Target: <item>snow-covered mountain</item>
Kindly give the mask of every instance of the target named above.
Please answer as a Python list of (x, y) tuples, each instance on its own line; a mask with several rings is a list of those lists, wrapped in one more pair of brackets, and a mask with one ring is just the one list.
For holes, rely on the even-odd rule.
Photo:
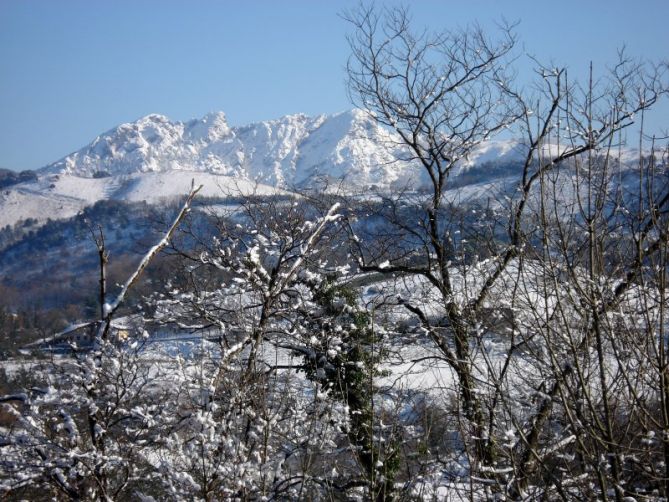
[[(384, 189), (411, 184), (416, 186), (424, 182), (421, 169), (416, 165), (395, 160), (402, 157), (398, 139), (393, 133), (381, 127), (364, 111), (356, 109), (329, 116), (321, 115), (314, 117), (298, 114), (239, 127), (230, 127), (223, 112), (214, 113), (186, 122), (172, 121), (163, 115), (152, 114), (131, 123), (123, 124), (98, 136), (92, 143), (43, 169), (44, 173), (85, 177), (128, 175), (138, 173), (182, 170), (227, 176), (286, 189), (291, 187), (308, 185), (324, 178), (339, 181), (356, 188), (378, 187)], [(488, 141), (461, 162), (463, 167), (490, 161), (503, 162), (522, 159), (524, 154), (515, 141)]]
[[(255, 192), (262, 193), (290, 190), (295, 187), (320, 186), (325, 183), (351, 191), (388, 190), (411, 187), (417, 188), (429, 182), (422, 168), (415, 163), (396, 160), (406, 156), (395, 134), (379, 126), (364, 110), (353, 110), (333, 115), (311, 117), (300, 114), (234, 128), (228, 124), (224, 113), (214, 113), (187, 122), (173, 121), (162, 115), (152, 114), (130, 123), (122, 124), (102, 134), (87, 146), (39, 170), (37, 178), (18, 183), (0, 191), (0, 228), (26, 218), (41, 220), (68, 217), (101, 199), (142, 200), (152, 202), (186, 193), (192, 179), (205, 187), (203, 193), (210, 196)], [(466, 191), (464, 185), (472, 185), (473, 194), (483, 193), (474, 184), (485, 184), (509, 172), (493, 167), (514, 165), (523, 160), (526, 151), (515, 141), (491, 140), (480, 145), (459, 163), (461, 170), (469, 172), (466, 179), (452, 185), (460, 198)]]
[(316, 179), (345, 179), (352, 187), (361, 188), (379, 183), (385, 188), (411, 179), (415, 174), (410, 168), (393, 161), (392, 145), (388, 151), (389, 133), (380, 128), (361, 111), (355, 110), (334, 115), (313, 117), (295, 115), (235, 128), (229, 126), (223, 113), (214, 113), (187, 122), (171, 121), (165, 116), (153, 114), (103, 133), (87, 146), (39, 170), (37, 178), (0, 190), (0, 228), (28, 218), (40, 220), (66, 218), (101, 199), (144, 200), (151, 202), (185, 194), (192, 179), (204, 186), (203, 195), (210, 196), (280, 192), (295, 186), (303, 186)]
[(85, 207), (103, 199), (143, 200), (153, 202), (187, 193), (191, 179), (204, 186), (203, 194), (210, 196), (255, 192), (266, 193), (332, 181), (356, 190), (371, 188), (392, 189), (398, 186), (416, 185), (424, 182), (420, 168), (396, 160), (398, 144), (392, 134), (379, 126), (362, 110), (352, 110), (329, 116), (310, 117), (300, 114), (238, 127), (229, 127), (224, 113), (214, 113), (187, 122), (173, 121), (162, 115), (152, 114), (118, 126), (98, 136), (88, 145), (38, 171), (38, 177), (0, 191), (0, 228), (26, 218), (41, 220), (70, 217)]
[(303, 185), (320, 176), (333, 179), (350, 178), (350, 183), (360, 187), (380, 183), (384, 186), (406, 181), (417, 173), (411, 167), (394, 161), (393, 153), (394, 143), (390, 133), (381, 128), (359, 109), (330, 116), (289, 115), (276, 120), (261, 122), (241, 127), (229, 127), (224, 113), (213, 113), (188, 122), (171, 121), (163, 115), (149, 115), (131, 123), (123, 124), (99, 136), (89, 145), (46, 167), (44, 173), (84, 177), (129, 175), (136, 173), (182, 170), (229, 176), (282, 188)]

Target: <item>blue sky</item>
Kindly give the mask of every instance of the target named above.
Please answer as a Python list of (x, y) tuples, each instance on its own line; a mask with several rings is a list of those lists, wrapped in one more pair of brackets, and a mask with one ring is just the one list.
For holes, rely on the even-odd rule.
[[(354, 7), (358, 1), (293, 0), (179, 1), (162, 0), (106, 1), (0, 0), (0, 167), (16, 169), (39, 168), (87, 144), (103, 131), (150, 113), (160, 113), (184, 121), (211, 111), (224, 111), (233, 126), (299, 112), (310, 114), (332, 113), (350, 108), (345, 86), (344, 66), (349, 52), (345, 37), (350, 27), (337, 15), (342, 9)], [(473, 22), (492, 28), (501, 17), (518, 22), (519, 47), (543, 61), (569, 65), (572, 74), (586, 71), (590, 59), (598, 69), (615, 60), (617, 48), (625, 45), (629, 55), (654, 60), (669, 59), (669, 0), (624, 1), (620, 0), (540, 2), (535, 1), (418, 0), (410, 3), (415, 26), (435, 28), (461, 27)], [(669, 117), (666, 103), (655, 115)], [(526, 73), (530, 64), (521, 61), (521, 76)]]

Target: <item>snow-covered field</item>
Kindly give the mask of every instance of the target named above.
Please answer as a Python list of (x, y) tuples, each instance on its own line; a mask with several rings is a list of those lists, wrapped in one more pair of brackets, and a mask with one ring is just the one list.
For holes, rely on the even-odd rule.
[(34, 183), (17, 185), (0, 193), (0, 228), (31, 217), (42, 223), (48, 219), (64, 219), (73, 216), (86, 207), (100, 200), (121, 200), (133, 202), (145, 201), (152, 204), (169, 202), (184, 197), (189, 191), (192, 182), (203, 187), (200, 194), (206, 197), (234, 197), (238, 196), (284, 194), (284, 190), (235, 177), (218, 175), (209, 173), (177, 170), (167, 172), (137, 173), (101, 178), (86, 178), (68, 174), (50, 175)]

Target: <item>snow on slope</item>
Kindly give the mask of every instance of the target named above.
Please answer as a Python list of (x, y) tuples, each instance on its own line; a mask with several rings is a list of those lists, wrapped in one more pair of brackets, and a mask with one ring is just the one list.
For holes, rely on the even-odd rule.
[(172, 122), (165, 116), (152, 114), (131, 123), (123, 124), (97, 137), (91, 144), (46, 167), (43, 172), (54, 174), (69, 174), (84, 177), (91, 177), (100, 171), (113, 176), (142, 172), (155, 172), (186, 168), (190, 170), (212, 172), (222, 174), (235, 174), (231, 168), (222, 169), (216, 164), (203, 164), (208, 158), (200, 159), (199, 152), (207, 145), (214, 142), (219, 144), (222, 151), (235, 142), (223, 114), (210, 114), (199, 120), (186, 123)]
[(256, 194), (261, 195), (279, 194), (286, 193), (282, 190), (249, 181), (228, 176), (222, 176), (209, 173), (196, 173), (185, 171), (173, 171), (142, 174), (133, 174), (128, 176), (124, 184), (115, 194), (114, 198), (132, 201), (142, 201), (153, 202), (171, 198), (180, 197), (188, 193), (192, 181), (197, 185), (203, 185), (200, 196), (209, 197), (235, 196)]
[(506, 140), (490, 140), (476, 146), (469, 156), (460, 162), (461, 169), (465, 169), (473, 166), (490, 162), (501, 163), (524, 160), (527, 150), (518, 141)]
[(0, 228), (13, 225), (18, 221), (33, 218), (43, 221), (49, 218), (67, 218), (75, 215), (87, 204), (80, 199), (73, 199), (66, 197), (53, 196), (47, 193), (42, 193), (27, 187), (12, 187), (12, 189), (0, 192)]
[(306, 183), (309, 179), (325, 177), (331, 180), (342, 180), (349, 186), (389, 188), (397, 184), (405, 184), (420, 179), (420, 170), (416, 167), (396, 160), (399, 152), (397, 139), (389, 132), (370, 119), (363, 110), (352, 110), (327, 118), (300, 146), (301, 155), (295, 174), (295, 181), (300, 184)]
[(138, 173), (102, 178), (87, 178), (68, 174), (43, 176), (39, 181), (17, 185), (8, 190), (0, 192), (0, 228), (13, 224), (22, 219), (34, 218), (41, 222), (51, 219), (59, 219), (72, 217), (86, 207), (100, 200), (109, 199), (155, 203), (183, 196), (188, 193), (192, 180), (198, 185), (203, 185), (201, 196), (214, 197), (256, 194), (263, 195), (286, 192), (276, 188), (232, 177), (200, 172), (177, 171)]

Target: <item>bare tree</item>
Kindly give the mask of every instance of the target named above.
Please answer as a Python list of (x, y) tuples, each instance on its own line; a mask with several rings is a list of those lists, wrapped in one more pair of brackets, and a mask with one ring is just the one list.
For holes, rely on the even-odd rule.
[[(370, 112), (373, 118), (396, 132), (406, 154), (405, 160), (419, 162), (430, 180), (430, 198), (425, 204), (425, 217), (413, 231), (422, 243), (421, 259), (415, 266), (393, 256), (371, 256), (359, 248), (362, 270), (421, 275), (437, 289), (443, 298), (447, 317), (452, 328), (455, 345), (452, 350), (447, 337), (432, 325), (426, 314), (416, 304), (406, 304), (407, 308), (420, 317), (433, 340), (439, 345), (458, 377), (464, 413), (471, 425), (475, 457), (486, 464), (492, 463), (492, 452), (486, 434), (483, 410), (476, 393), (471, 364), (467, 315), (455, 302), (453, 283), (449, 266), (454, 260), (452, 239), (444, 224), (444, 193), (448, 179), (458, 162), (468, 156), (475, 146), (510, 124), (516, 117), (495, 80), (505, 81), (504, 60), (516, 42), (510, 29), (503, 29), (501, 42), (491, 42), (480, 29), (458, 33), (413, 34), (407, 11), (400, 9), (388, 9), (381, 16), (373, 9), (362, 9), (346, 16), (356, 29), (349, 41), (352, 53), (348, 66), (349, 88), (354, 102)], [(391, 257), (391, 266), (381, 267), (381, 262)]]
[[(548, 193), (546, 179), (576, 170), (577, 178), (587, 170), (586, 181), (576, 188), (577, 211), (558, 210), (554, 218), (571, 218), (572, 224), (581, 225), (590, 237), (580, 255), (589, 248), (587, 260), (591, 283), (603, 265), (602, 235), (608, 189), (606, 172), (595, 173), (595, 165), (610, 162), (617, 135), (657, 101), (665, 90), (659, 73), (620, 57), (619, 63), (602, 79), (581, 86), (569, 80), (566, 70), (540, 67), (536, 92), (530, 95), (516, 89), (505, 68), (515, 41), (511, 28), (501, 28), (501, 42), (493, 42), (476, 27), (462, 32), (414, 33), (406, 10), (363, 8), (346, 15), (355, 31), (349, 39), (352, 53), (348, 66), (349, 88), (353, 101), (368, 111), (373, 119), (392, 130), (404, 152), (402, 159), (420, 165), (428, 181), (428, 194), (422, 198), (419, 191), (388, 201), (381, 210), (387, 223), (375, 242), (363, 244), (351, 223), (352, 245), (362, 270), (376, 272), (389, 277), (413, 277), (438, 294), (439, 315), (434, 316), (434, 302), (416, 295), (401, 297), (399, 302), (416, 317), (456, 377), (459, 406), (467, 424), (462, 433), (465, 449), (471, 453), (471, 475), (495, 479), (505, 486), (508, 472), (514, 472), (508, 493), (515, 497), (523, 495), (532, 466), (539, 463), (553, 399), (564, 390), (563, 383), (574, 367), (562, 359), (537, 383), (546, 395), (535, 412), (515, 416), (508, 390), (520, 352), (537, 336), (533, 328), (522, 326), (514, 312), (531, 257), (536, 257), (537, 223), (548, 230), (546, 218), (537, 220), (534, 208), (559, 205), (566, 191)], [(517, 189), (503, 193), (505, 200), (493, 200), (481, 218), (458, 219), (446, 196), (450, 179), (478, 144), (510, 125), (524, 136), (525, 159), (520, 168)], [(491, 304), (499, 301), (500, 288), (508, 288), (510, 312), (507, 321), (512, 335), (500, 359), (486, 359), (487, 336), (500, 328), (490, 323)], [(574, 344), (585, 351), (609, 305), (591, 291), (586, 300), (593, 308), (587, 335)], [(603, 442), (612, 446), (613, 424), (610, 415), (610, 390), (600, 351), (599, 378), (604, 410), (608, 409)], [(513, 421), (519, 439), (509, 471), (503, 466), (503, 435)], [(642, 259), (638, 252), (612, 296), (618, 297), (635, 281), (634, 263)], [(654, 235), (641, 254), (658, 246), (662, 236), (646, 230), (644, 238)], [(614, 452), (612, 458), (613, 484), (620, 486)], [(606, 484), (601, 484), (599, 493), (606, 493)]]

